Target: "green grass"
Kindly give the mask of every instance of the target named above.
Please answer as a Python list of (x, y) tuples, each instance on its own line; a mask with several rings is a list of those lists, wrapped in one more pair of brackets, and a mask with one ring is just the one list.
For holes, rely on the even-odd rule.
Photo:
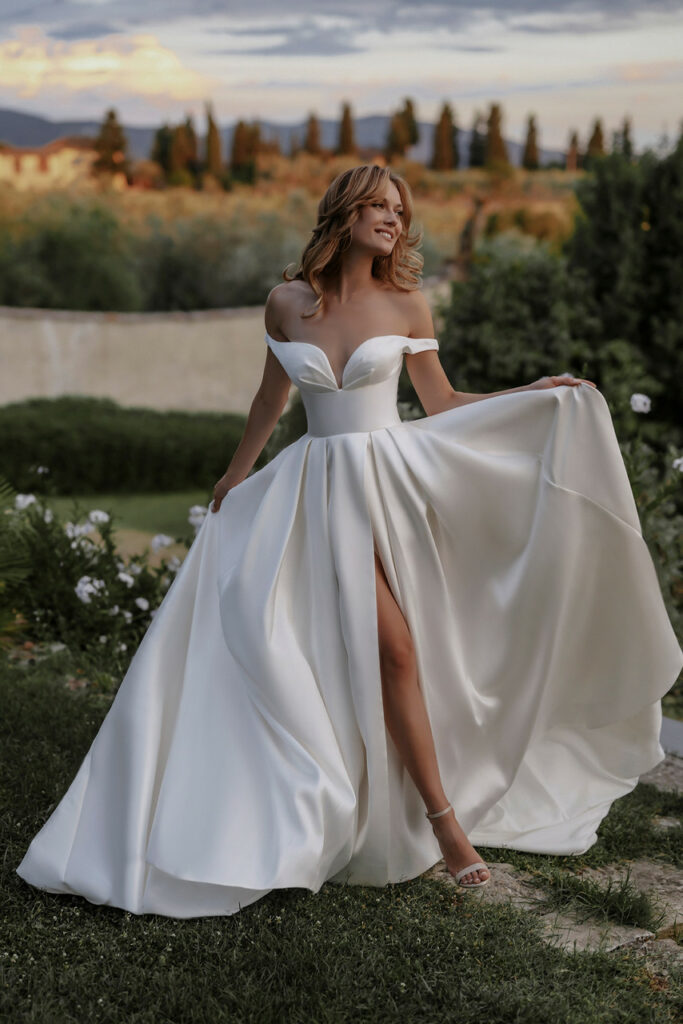
[(75, 497), (49, 497), (44, 500), (59, 517), (67, 521), (72, 514), (75, 501), (85, 512), (96, 508), (111, 512), (117, 519), (116, 526), (120, 529), (129, 529), (153, 533), (166, 533), (174, 536), (188, 532), (187, 516), (189, 508), (195, 504), (208, 505), (212, 495), (212, 486), (205, 491), (194, 490), (171, 493), (139, 494), (86, 495)]
[[(94, 737), (110, 703), (104, 696), (65, 689), (64, 678), (75, 670), (74, 658), (66, 652), (33, 665), (0, 664), (1, 737), (0, 794), (2, 830), (0, 956), (0, 1020), (43, 1022), (124, 1021), (139, 1024), (330, 1022), (504, 1024), (632, 1024), (672, 1022), (683, 1009), (681, 989), (649, 974), (635, 954), (567, 953), (542, 942), (537, 918), (506, 905), (494, 905), (433, 880), (421, 879), (380, 889), (326, 884), (317, 895), (303, 890), (276, 891), (235, 916), (177, 920), (93, 905), (82, 898), (45, 893), (26, 885), (14, 872), (29, 842), (66, 789)], [(614, 844), (629, 826), (637, 829), (626, 854), (648, 838), (638, 819), (653, 808), (668, 813), (680, 805), (641, 786), (612, 807), (598, 844), (581, 859), (586, 863), (614, 854)], [(553, 861), (577, 862), (579, 858), (534, 857), (505, 850), (502, 859), (520, 859), (538, 869)]]

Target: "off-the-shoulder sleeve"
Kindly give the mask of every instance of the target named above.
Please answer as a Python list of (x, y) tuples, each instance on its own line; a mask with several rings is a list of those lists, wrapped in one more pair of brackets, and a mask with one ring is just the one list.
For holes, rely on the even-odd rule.
[(437, 339), (433, 338), (406, 338), (402, 350), (404, 353), (415, 354), (422, 351), (433, 350), (438, 350), (439, 346)]

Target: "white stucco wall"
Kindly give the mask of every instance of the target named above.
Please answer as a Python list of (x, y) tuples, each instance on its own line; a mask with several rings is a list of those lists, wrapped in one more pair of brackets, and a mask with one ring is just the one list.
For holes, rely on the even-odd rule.
[(140, 314), (71, 312), (0, 307), (0, 405), (32, 397), (72, 394), (109, 397), (124, 405), (167, 409), (247, 412), (261, 378), (266, 352), (262, 306), (188, 313)]

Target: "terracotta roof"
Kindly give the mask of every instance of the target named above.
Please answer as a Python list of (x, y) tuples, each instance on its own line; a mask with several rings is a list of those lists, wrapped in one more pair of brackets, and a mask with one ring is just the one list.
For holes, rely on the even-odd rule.
[(12, 155), (36, 154), (41, 155), (46, 155), (66, 149), (73, 149), (94, 150), (94, 139), (84, 136), (77, 136), (65, 136), (51, 141), (39, 147), (25, 147), (15, 146), (0, 140), (0, 151)]

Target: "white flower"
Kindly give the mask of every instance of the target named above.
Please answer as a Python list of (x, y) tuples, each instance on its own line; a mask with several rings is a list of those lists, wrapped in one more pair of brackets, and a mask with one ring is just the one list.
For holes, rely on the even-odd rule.
[(170, 572), (176, 573), (179, 569), (181, 565), (181, 560), (177, 556), (173, 556), (168, 562), (168, 568)]
[(124, 562), (120, 560), (116, 560), (116, 566), (119, 570), (123, 571), (126, 567)]
[(173, 538), (167, 535), (161, 533), (153, 536), (151, 543), (151, 548), (153, 552), (156, 552), (163, 548), (170, 546), (173, 542)]
[(146, 598), (142, 597), (135, 598), (135, 603), (137, 607), (144, 611), (149, 610), (149, 602)]
[(673, 459), (672, 467), (678, 470), (683, 473), (683, 456)]
[(83, 603), (91, 603), (91, 598), (96, 595), (102, 590), (106, 588), (106, 583), (102, 580), (98, 580), (86, 575), (81, 577), (78, 581), (74, 589), (77, 596)]
[(133, 576), (128, 573), (122, 571), (117, 574), (117, 579), (126, 584), (129, 588), (133, 586), (135, 581)]
[(126, 651), (127, 649), (127, 644), (124, 642), (120, 642), (118, 645), (118, 650), (121, 651)]
[(193, 505), (189, 510), (188, 523), (194, 527), (196, 532), (204, 521), (208, 511), (207, 507), (199, 505)]
[(45, 523), (51, 523), (54, 517), (51, 509), (45, 508), (43, 518)]
[(15, 509), (20, 510), (20, 511), (35, 503), (36, 499), (35, 495), (31, 494), (17, 494), (15, 498)]
[(88, 517), (91, 523), (96, 524), (109, 522), (110, 518), (109, 514), (101, 510), (96, 509), (90, 511)]
[(128, 568), (129, 573), (135, 576), (137, 576), (143, 571), (142, 566), (136, 563), (131, 563)]
[(118, 614), (119, 612), (119, 606), (116, 604), (110, 608), (108, 614), (113, 616)]
[(64, 527), (67, 538), (74, 539), (90, 533), (95, 529), (92, 523), (88, 522), (81, 524), (75, 524), (71, 522), (67, 522)]
[(41, 465), (36, 467), (36, 470), (37, 474), (42, 475), (49, 473), (49, 468)]
[(129, 625), (132, 620), (133, 616), (129, 610), (123, 610), (121, 613), (126, 623)]
[(651, 405), (651, 401), (649, 397), (640, 393), (635, 393), (631, 395), (630, 403), (632, 410), (638, 413), (646, 413), (650, 411)]
[(100, 635), (99, 638), (99, 643), (102, 644), (106, 644), (109, 638), (105, 635)]

